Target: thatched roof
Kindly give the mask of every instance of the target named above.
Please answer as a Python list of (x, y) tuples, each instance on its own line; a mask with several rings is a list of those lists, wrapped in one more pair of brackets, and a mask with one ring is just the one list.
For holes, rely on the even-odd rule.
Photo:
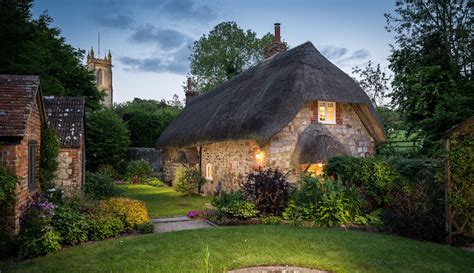
[(337, 138), (332, 135), (330, 131), (320, 124), (310, 124), (300, 135), (293, 155), (292, 162), (295, 164), (299, 164), (326, 163), (330, 157), (337, 156), (347, 156), (351, 154), (344, 146), (344, 145), (337, 140)]
[(355, 81), (324, 57), (309, 41), (286, 52), (277, 55), (249, 69), (206, 94), (196, 98), (185, 107), (181, 113), (165, 130), (156, 143), (156, 147), (179, 147), (192, 146), (226, 140), (267, 140), (292, 121), (295, 116), (303, 107), (306, 102), (321, 100), (351, 103), (375, 141), (384, 141), (386, 137), (383, 127), (368, 97)]

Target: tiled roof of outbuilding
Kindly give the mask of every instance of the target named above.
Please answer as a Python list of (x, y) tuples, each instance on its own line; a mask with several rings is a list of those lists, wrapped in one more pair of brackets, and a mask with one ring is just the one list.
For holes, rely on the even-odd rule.
[(84, 136), (84, 99), (80, 97), (51, 97), (44, 97), (44, 102), (48, 125), (52, 126), (58, 130), (60, 139), (61, 147), (80, 147)]
[(39, 91), (40, 81), (38, 76), (20, 75), (0, 75), (0, 138), (21, 138), (24, 136), (29, 116), (33, 108), (34, 103)]

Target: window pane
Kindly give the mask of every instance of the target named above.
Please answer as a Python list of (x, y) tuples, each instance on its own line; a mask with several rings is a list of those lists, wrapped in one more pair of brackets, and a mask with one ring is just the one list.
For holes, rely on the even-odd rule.
[(329, 122), (333, 123), (335, 120), (335, 110), (334, 103), (328, 103), (327, 106), (327, 122)]
[(319, 120), (322, 121), (326, 121), (326, 112), (325, 112), (326, 110), (323, 103), (321, 103), (319, 107)]

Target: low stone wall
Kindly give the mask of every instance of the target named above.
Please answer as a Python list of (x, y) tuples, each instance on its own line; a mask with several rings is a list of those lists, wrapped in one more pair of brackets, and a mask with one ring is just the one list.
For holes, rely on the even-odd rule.
[(129, 148), (128, 149), (128, 159), (131, 160), (143, 160), (149, 162), (153, 172), (158, 173), (162, 171), (163, 167), (163, 155), (161, 150), (158, 150), (154, 148), (142, 147), (131, 147)]

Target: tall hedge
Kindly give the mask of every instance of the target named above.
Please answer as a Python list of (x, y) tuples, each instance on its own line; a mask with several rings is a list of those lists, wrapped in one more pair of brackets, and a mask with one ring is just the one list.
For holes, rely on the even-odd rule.
[(129, 139), (129, 131), (124, 123), (119, 116), (109, 109), (104, 109), (96, 112), (86, 114), (86, 161), (88, 170), (96, 171), (99, 166), (108, 164), (110, 165), (117, 166), (120, 162), (124, 160), (130, 140)]
[(54, 128), (46, 127), (41, 128), (41, 143), (40, 174), (40, 178), (41, 190), (45, 192), (46, 191), (54, 187), (53, 180), (55, 177), (58, 165), (58, 158), (60, 143), (58, 132)]

